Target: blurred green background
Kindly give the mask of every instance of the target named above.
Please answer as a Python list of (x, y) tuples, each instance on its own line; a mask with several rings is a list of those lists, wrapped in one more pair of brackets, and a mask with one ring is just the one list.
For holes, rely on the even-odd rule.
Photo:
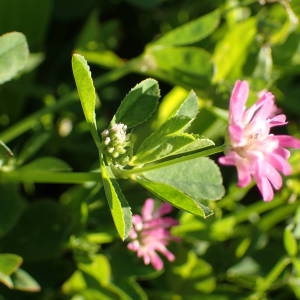
[[(15, 31), (22, 32), (27, 38), (30, 54), (26, 67), (13, 79), (0, 85), (0, 139), (10, 147), (16, 157), (1, 164), (1, 168), (20, 167), (40, 157), (54, 157), (63, 161), (75, 171), (85, 171), (97, 168), (97, 154), (79, 103), (74, 95), (75, 85), (71, 68), (71, 56), (74, 51), (81, 53), (89, 61), (99, 98), (97, 109), (97, 123), (100, 131), (105, 128), (125, 94), (138, 82), (148, 77), (158, 79), (163, 97), (156, 121), (148, 126), (155, 130), (164, 121), (192, 88), (199, 97), (200, 112), (189, 130), (222, 144), (226, 130), (228, 102), (232, 86), (237, 79), (249, 80), (251, 88), (250, 102), (254, 100), (258, 91), (268, 89), (274, 93), (280, 106), (289, 118), (288, 128), (278, 130), (299, 137), (300, 95), (300, 0), (261, 1), (251, 0), (110, 0), (106, 1), (88, 0), (0, 0), (0, 34)], [(181, 224), (173, 232), (182, 239), (171, 247), (177, 258), (173, 264), (167, 264), (164, 272), (157, 272), (146, 266), (126, 249), (126, 245), (117, 236), (106, 203), (104, 192), (98, 184), (69, 185), (63, 184), (8, 183), (0, 178), (0, 252), (18, 255), (0, 258), (0, 299), (62, 299), (83, 300), (122, 299), (223, 300), (240, 299), (259, 300), (300, 299), (300, 260), (298, 251), (300, 235), (300, 212), (298, 201), (300, 190), (300, 156), (295, 151), (290, 159), (294, 172), (285, 182), (285, 186), (270, 203), (263, 203), (256, 189), (251, 187), (244, 189), (237, 188), (235, 169), (222, 169), (226, 194), (220, 201), (209, 203), (215, 214), (206, 220), (181, 211), (174, 212)], [(138, 212), (144, 199), (150, 195), (146, 191), (130, 182), (123, 181), (122, 186), (134, 212)]]

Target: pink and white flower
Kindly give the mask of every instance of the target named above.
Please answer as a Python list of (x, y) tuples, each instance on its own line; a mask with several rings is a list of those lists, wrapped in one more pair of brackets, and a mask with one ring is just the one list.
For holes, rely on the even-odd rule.
[(274, 198), (274, 193), (273, 189), (277, 190), (282, 187), (282, 178), (280, 173), (288, 176), (291, 172), (291, 167), (288, 161), (290, 153), (286, 148), (300, 148), (300, 140), (288, 135), (275, 135), (270, 132), (271, 128), (276, 126), (287, 125), (286, 115), (283, 115), (275, 104), (274, 94), (266, 91), (262, 91), (257, 102), (248, 108), (245, 107), (249, 92), (249, 87), (247, 81), (237, 81), (231, 95), (229, 109), (229, 125), (228, 130), (230, 142), (230, 146), (225, 156), (219, 158), (219, 162), (224, 165), (232, 165), (236, 166), (238, 174), (238, 186), (243, 187), (247, 185), (254, 179), (263, 197), (263, 201), (270, 201)]
[(172, 211), (172, 206), (166, 203), (164, 203), (155, 210), (155, 201), (149, 197), (145, 202), (142, 209), (141, 215), (134, 215), (132, 220), (133, 226), (129, 234), (130, 241), (127, 246), (130, 250), (137, 252), (137, 256), (143, 258), (143, 260), (146, 265), (150, 264), (157, 270), (163, 270), (164, 264), (161, 258), (158, 254), (158, 252), (165, 256), (170, 261), (174, 261), (175, 257), (167, 248), (170, 241), (176, 241), (179, 239), (171, 235), (170, 230), (172, 226), (178, 225), (178, 221), (171, 217), (166, 217), (164, 216)]

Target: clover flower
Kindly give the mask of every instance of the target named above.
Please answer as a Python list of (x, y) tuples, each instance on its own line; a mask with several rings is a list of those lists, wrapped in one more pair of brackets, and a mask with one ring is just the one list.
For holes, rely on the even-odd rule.
[(140, 215), (133, 215), (132, 223), (133, 226), (129, 234), (130, 241), (127, 246), (131, 251), (137, 252), (137, 256), (143, 258), (143, 260), (146, 265), (151, 264), (155, 270), (163, 270), (164, 264), (158, 253), (158, 252), (165, 256), (168, 261), (174, 261), (175, 257), (167, 248), (170, 241), (178, 241), (178, 238), (171, 235), (170, 228), (178, 224), (178, 221), (171, 217), (166, 217), (164, 216), (172, 211), (172, 206), (166, 203), (164, 203), (155, 210), (155, 201), (149, 197), (144, 204)]
[(103, 144), (104, 151), (106, 152), (106, 157), (109, 163), (111, 163), (117, 166), (123, 166), (127, 164), (129, 160), (129, 135), (126, 134), (127, 126), (122, 123), (116, 123), (112, 125), (107, 129), (102, 132)]
[(249, 87), (247, 81), (237, 81), (231, 95), (229, 109), (229, 125), (228, 130), (230, 145), (228, 150), (225, 156), (219, 158), (219, 162), (224, 165), (232, 165), (236, 166), (238, 174), (238, 186), (243, 187), (249, 184), (253, 178), (257, 186), (263, 197), (263, 201), (270, 201), (274, 198), (274, 193), (273, 189), (277, 190), (281, 188), (282, 184), (282, 178), (280, 173), (288, 176), (291, 172), (291, 167), (288, 161), (290, 153), (285, 147), (294, 148), (300, 148), (300, 140), (288, 135), (275, 135), (270, 132), (271, 128), (287, 124), (286, 116), (280, 112), (275, 104), (274, 95), (266, 91), (262, 91), (257, 102), (248, 108), (245, 107), (249, 91)]

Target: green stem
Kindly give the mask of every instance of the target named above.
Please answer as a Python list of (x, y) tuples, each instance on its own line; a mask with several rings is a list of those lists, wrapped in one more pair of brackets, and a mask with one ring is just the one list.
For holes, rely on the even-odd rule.
[(99, 172), (58, 172), (44, 171), (22, 170), (16, 170), (10, 171), (0, 172), (0, 182), (15, 182), (38, 183), (51, 183), (74, 184), (78, 184), (88, 182), (95, 182), (100, 181), (101, 178)]
[(270, 289), (272, 285), (277, 279), (280, 275), (291, 262), (291, 259), (287, 257), (283, 257), (282, 259), (277, 262), (277, 263), (270, 272), (265, 278), (260, 278), (257, 282), (257, 292), (249, 298), (252, 300), (257, 299), (257, 300), (262, 299), (263, 295)]
[(129, 170), (120, 170), (120, 174), (122, 177), (122, 175), (126, 177), (129, 175), (133, 175), (165, 167), (178, 163), (193, 159), (198, 157), (209, 156), (217, 153), (224, 152), (225, 148), (225, 144), (220, 146), (214, 147), (209, 149), (197, 152), (192, 154), (184, 155), (180, 157), (172, 159), (159, 163), (157, 163), (138, 168), (133, 168)]
[[(13, 125), (9, 128), (0, 133), (0, 140), (7, 143), (20, 135), (33, 128), (36, 124), (40, 122), (41, 117), (47, 114), (55, 112), (70, 104), (75, 102), (78, 98), (77, 91), (73, 91), (68, 94), (64, 96), (60, 99), (53, 105), (42, 109), (26, 118)], [(95, 79), (94, 83), (97, 89), (98, 88), (102, 87), (112, 82), (117, 80), (131, 72), (132, 68), (132, 63), (130, 60), (128, 63), (118, 69), (114, 69)]]

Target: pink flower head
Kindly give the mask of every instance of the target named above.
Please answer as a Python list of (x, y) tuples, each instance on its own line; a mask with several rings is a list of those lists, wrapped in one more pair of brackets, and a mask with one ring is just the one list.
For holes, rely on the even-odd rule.
[(258, 101), (249, 108), (245, 107), (249, 91), (249, 87), (247, 81), (237, 81), (231, 95), (229, 109), (229, 125), (228, 130), (230, 142), (230, 147), (225, 156), (219, 158), (219, 162), (224, 165), (232, 165), (236, 166), (238, 174), (238, 186), (243, 187), (247, 185), (254, 179), (263, 197), (263, 201), (271, 201), (274, 196), (273, 189), (277, 190), (281, 188), (282, 184), (282, 179), (280, 173), (288, 176), (291, 172), (291, 167), (288, 161), (290, 153), (285, 147), (296, 148), (300, 148), (300, 140), (288, 135), (275, 135), (270, 133), (270, 128), (287, 124), (285, 115), (281, 113), (275, 104), (273, 94), (266, 91), (260, 93)]
[(145, 264), (147, 265), (151, 263), (155, 270), (161, 270), (164, 265), (162, 260), (156, 252), (159, 252), (166, 257), (169, 261), (173, 261), (176, 257), (166, 248), (170, 241), (174, 240), (178, 240), (176, 237), (172, 236), (169, 230), (171, 227), (177, 225), (178, 221), (170, 217), (163, 217), (172, 211), (172, 206), (166, 203), (164, 203), (156, 209), (154, 208), (155, 202), (152, 198), (146, 199), (146, 200), (142, 209), (141, 215), (134, 215), (132, 220), (133, 226), (129, 234), (130, 241), (127, 246), (130, 250), (137, 252), (137, 257), (142, 257)]

